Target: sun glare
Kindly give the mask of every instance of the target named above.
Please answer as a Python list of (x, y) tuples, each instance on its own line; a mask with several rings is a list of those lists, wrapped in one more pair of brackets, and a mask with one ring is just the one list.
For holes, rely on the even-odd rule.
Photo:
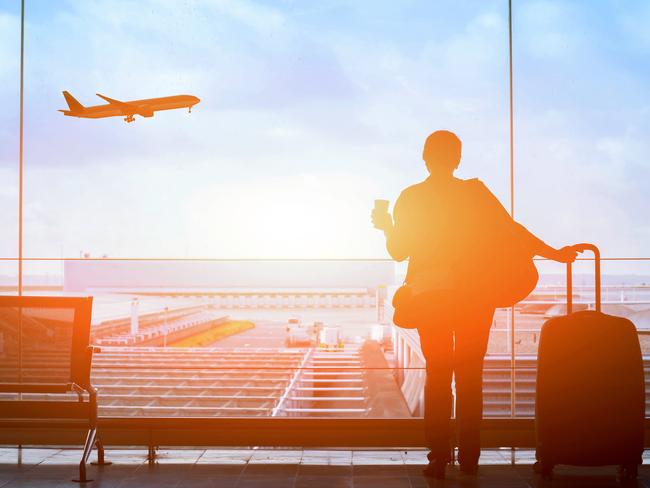
[[(192, 253), (206, 255), (265, 258), (296, 258), (319, 257), (336, 258), (368, 256), (368, 239), (375, 244), (376, 231), (372, 229), (369, 218), (374, 196), (370, 187), (348, 176), (328, 175), (304, 175), (216, 187), (211, 191), (205, 191), (194, 196), (188, 210), (189, 233), (196, 237), (191, 244)], [(360, 235), (359, 228), (365, 239), (352, 238)]]

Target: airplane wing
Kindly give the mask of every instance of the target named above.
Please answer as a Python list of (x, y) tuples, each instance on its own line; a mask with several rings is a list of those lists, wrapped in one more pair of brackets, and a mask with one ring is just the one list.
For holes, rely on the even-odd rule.
[(110, 104), (118, 107), (124, 110), (137, 110), (137, 106), (131, 104), (107, 97), (98, 93), (96, 93), (96, 95), (106, 101)]

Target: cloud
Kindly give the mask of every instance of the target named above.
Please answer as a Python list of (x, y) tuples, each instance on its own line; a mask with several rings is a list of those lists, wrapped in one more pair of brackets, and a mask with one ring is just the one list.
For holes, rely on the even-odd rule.
[(620, 12), (617, 5), (603, 6), (597, 11), (582, 5), (553, 2), (528, 2), (515, 11), (515, 33), (519, 48), (515, 50), (515, 103), (518, 207), (520, 216), (550, 242), (558, 245), (569, 241), (593, 241), (600, 245), (605, 255), (645, 255), (647, 250), (650, 225), (643, 215), (650, 202), (638, 183), (648, 179), (650, 149), (645, 142), (649, 135), (648, 98), (644, 94), (649, 74), (640, 61), (644, 56), (638, 48), (609, 49), (622, 35), (616, 23), (598, 21), (604, 18), (617, 18)]
[[(505, 4), (451, 2), (445, 11), (430, 2), (319, 2), (187, 1), (76, 1), (40, 5), (46, 12), (29, 16), (26, 112), (26, 158), (30, 253), (49, 253), (52, 246), (74, 254), (84, 248), (96, 253), (149, 255), (199, 253), (263, 255), (270, 247), (281, 253), (343, 255), (384, 255), (383, 242), (367, 225), (367, 210), (375, 197), (395, 199), (401, 188), (425, 176), (420, 156), (422, 142), (431, 129), (454, 129), (465, 142), (460, 176), (480, 176), (505, 202), (508, 198), (508, 112), (507, 32)], [(589, 22), (587, 7), (563, 2), (534, 1), (515, 4), (516, 197), (519, 215), (544, 238), (558, 244), (572, 238), (602, 240), (608, 253), (643, 252), (648, 242), (647, 218), (640, 213), (649, 203), (641, 182), (647, 181), (648, 127), (647, 74), (637, 51), (628, 46), (626, 63), (603, 47), (623, 29), (634, 39), (634, 18), (614, 23), (611, 31)], [(60, 90), (68, 89), (85, 104), (97, 103), (95, 91), (123, 100), (189, 92), (203, 99), (191, 115), (173, 110), (127, 125), (118, 119), (84, 120), (65, 118), (55, 110), (64, 107)], [(0, 64), (0, 100), (16, 106), (15, 49), (0, 41), (0, 59), (14, 64)], [(11, 166), (15, 157), (17, 110), (0, 114), (0, 162)], [(0, 40), (15, 42), (16, 16), (0, 15)], [(294, 206), (308, 214), (294, 230), (285, 218)], [(270, 242), (254, 237), (259, 228)], [(239, 205), (225, 216), (230, 202)], [(272, 209), (268, 219), (260, 209)]]
[[(264, 194), (282, 209), (292, 205), (300, 209), (314, 188), (300, 179), (315, 174), (330, 186), (352, 193), (349, 199), (326, 192), (307, 206), (312, 214), (321, 215), (326, 234), (342, 236), (326, 248), (317, 229), (295, 235), (288, 249), (303, 254), (345, 255), (384, 252), (382, 243), (368, 227), (367, 210), (377, 195), (394, 199), (401, 187), (424, 175), (419, 148), (427, 132), (441, 123), (455, 125), (468, 136), (485, 132), (484, 125), (462, 122), (473, 115), (489, 118), (494, 107), (481, 95), (463, 96), (457, 84), (478, 85), (485, 94), (496, 86), (489, 58), (496, 58), (496, 40), (504, 26), (490, 11), (468, 19), (467, 28), (435, 46), (426, 42), (409, 51), (395, 37), (382, 38), (382, 32), (356, 37), (354, 31), (338, 32), (317, 23), (308, 31), (290, 14), (253, 3), (224, 2), (190, 3), (179, 9), (177, 2), (136, 3), (72, 2), (52, 12), (50, 23), (31, 26), (28, 117), (28, 166), (34, 169), (29, 197), (34, 206), (29, 242), (33, 253), (44, 253), (52, 242), (60, 242), (68, 250), (92, 248), (101, 254), (139, 253), (165, 240), (163, 215), (185, 230), (170, 238), (166, 250), (184, 251), (186, 241), (201, 242), (192, 225), (202, 226), (181, 210), (209, 184), (217, 196), (232, 187), (240, 194)], [(127, 126), (118, 120), (67, 120), (54, 110), (63, 103), (58, 93), (63, 87), (75, 93), (83, 103), (93, 103), (94, 90), (123, 99), (169, 94), (163, 90), (196, 92), (203, 99), (193, 114), (163, 113)], [(243, 218), (223, 222), (232, 237), (256, 231)], [(293, 187), (293, 191), (264, 193), (254, 187), (260, 179), (282, 188)], [(339, 228), (351, 214), (359, 215), (358, 228)], [(242, 239), (252, 246), (250, 253), (265, 253), (259, 239)], [(370, 186), (335, 181), (343, 173)], [(77, 217), (57, 228), (62, 215)], [(436, 66), (435, 49), (447, 56)], [(464, 70), (472, 68), (471, 76), (466, 80)], [(72, 184), (80, 189), (69, 194)], [(463, 56), (474, 56), (463, 64)], [(472, 81), (480, 73), (489, 75)]]
[(16, 76), (19, 72), (19, 56), (16, 55), (20, 48), (20, 26), (19, 17), (8, 13), (0, 12), (0, 80), (6, 82), (12, 79), (16, 81)]
[(297, 258), (320, 257), (356, 257), (368, 255), (367, 242), (381, 243), (381, 234), (371, 227), (369, 217), (373, 199), (377, 194), (376, 185), (353, 173), (306, 173), (280, 178), (261, 178), (233, 183), (216, 183), (194, 193), (184, 207), (188, 215), (186, 234), (190, 240), (193, 254), (238, 257), (268, 257)]
[(650, 49), (650, 32), (647, 27), (650, 23), (650, 3), (643, 1), (638, 2), (626, 2), (621, 10), (617, 14), (615, 18), (622, 31), (633, 45), (637, 49), (643, 50), (647, 53)]
[(515, 4), (513, 13), (514, 21), (513, 34), (517, 43), (517, 48), (523, 49), (526, 54), (541, 59), (552, 59), (556, 62), (572, 62), (585, 46), (581, 34), (583, 18), (571, 5), (566, 2), (542, 0), (525, 2), (519, 7)]

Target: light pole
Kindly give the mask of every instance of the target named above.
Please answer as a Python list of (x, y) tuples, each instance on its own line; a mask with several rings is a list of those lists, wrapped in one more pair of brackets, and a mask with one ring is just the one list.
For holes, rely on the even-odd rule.
[(164, 309), (164, 316), (163, 314), (164, 320), (163, 343), (163, 347), (167, 347), (168, 324), (167, 317), (168, 307), (166, 306)]

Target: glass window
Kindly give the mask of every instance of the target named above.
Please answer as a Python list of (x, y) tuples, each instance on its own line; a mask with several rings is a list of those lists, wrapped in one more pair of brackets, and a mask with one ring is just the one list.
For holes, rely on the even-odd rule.
[[(371, 227), (369, 216), (374, 199), (395, 201), (403, 188), (428, 176), (420, 155), (425, 137), (434, 129), (452, 129), (464, 141), (459, 177), (480, 177), (509, 208), (508, 3), (504, 0), (310, 3), (240, 2), (102, 2), (26, 2), (24, 254), (26, 293), (94, 295), (92, 340), (104, 349), (95, 359), (93, 380), (100, 389), (101, 416), (266, 416), (417, 417), (423, 414), (424, 361), (416, 332), (392, 328), (390, 298), (404, 278), (405, 265), (388, 261), (382, 234)], [(643, 2), (583, 4), (519, 0), (514, 2), (515, 208), (517, 219), (554, 246), (583, 241), (597, 243), (607, 258), (646, 256), (650, 235), (647, 216), (649, 78), (647, 22), (650, 12)], [(541, 326), (548, 317), (565, 313), (564, 266), (538, 260), (541, 277), (536, 291), (513, 310), (497, 310), (492, 327), (484, 375), (486, 416), (533, 416), (537, 348)], [(19, 1), (0, 6), (0, 141), (0, 290), (13, 294), (17, 280)], [(616, 260), (603, 263), (605, 311), (631, 318), (638, 328), (644, 353), (649, 273), (645, 261)], [(590, 260), (575, 265), (576, 307), (593, 307)], [(193, 107), (152, 112), (142, 100), (183, 94), (201, 99)], [(103, 118), (74, 117), (83, 110), (112, 111), (120, 115)]]
[[(390, 328), (390, 295), (403, 278), (403, 268), (386, 261), (353, 261), (349, 257), (386, 258), (382, 236), (370, 226), (369, 214), (374, 198), (396, 199), (401, 189), (427, 176), (420, 156), (424, 139), (433, 129), (454, 129), (465, 143), (461, 177), (479, 176), (505, 201), (507, 197), (507, 22), (505, 1), (463, 3), (412, 2), (398, 8), (392, 4), (275, 5), (266, 3), (165, 5), (129, 4), (114, 10), (106, 4), (33, 4), (29, 13), (28, 154), (26, 201), (35, 214), (27, 224), (26, 253), (54, 260), (28, 262), (28, 272), (45, 292), (94, 294), (93, 339), (105, 351), (95, 358), (94, 374), (104, 415), (253, 415), (402, 417), (422, 414), (423, 361), (415, 335), (396, 350)], [(202, 99), (190, 115), (177, 111), (135, 115), (135, 120), (68, 118), (54, 109), (65, 109), (64, 89), (85, 106), (104, 104), (96, 93), (122, 101), (187, 93)], [(142, 261), (109, 259), (163, 256), (231, 258), (346, 258), (342, 261)], [(60, 256), (89, 259), (57, 261)]]
[(645, 27), (650, 14), (646, 2), (598, 2), (591, 4), (576, 2), (541, 2), (522, 0), (514, 4), (514, 53), (516, 109), (517, 173), (517, 216), (556, 246), (571, 242), (593, 242), (599, 245), (604, 256), (647, 256), (650, 237), (647, 214), (649, 202), (645, 183), (650, 177), (648, 134), (650, 125), (649, 56), (650, 46)]
[[(0, 227), (2, 231), (0, 235), (0, 258), (15, 258), (18, 253), (18, 174), (19, 140), (18, 128), (19, 114), (20, 60), (20, 6), (18, 2), (5, 2), (0, 8), (0, 103), (4, 109), (0, 113)], [(17, 282), (16, 262), (0, 261), (0, 290), (15, 290)]]
[[(374, 198), (395, 200), (402, 188), (427, 176), (420, 156), (425, 137), (434, 129), (453, 128), (465, 142), (461, 175), (482, 177), (504, 200), (507, 196), (507, 140), (506, 5), (504, 1), (448, 3), (412, 2), (399, 8), (389, 2), (301, 5), (248, 2), (243, 4), (190, 2), (182, 5), (137, 3), (111, 8), (110, 3), (54, 4), (36, 1), (28, 8), (28, 29), (26, 203), (34, 218), (26, 221), (26, 254), (52, 256), (167, 257), (268, 258), (385, 257), (382, 238), (368, 223)], [(122, 101), (181, 94), (195, 95), (201, 100), (188, 115), (186, 110), (159, 111), (151, 118), (138, 114), (130, 124), (118, 117), (90, 119), (66, 117), (56, 109), (66, 109), (64, 89), (85, 106), (107, 104), (96, 93)]]
[[(598, 2), (588, 5), (577, 2), (541, 2), (522, 0), (513, 3), (516, 159), (516, 216), (551, 245), (560, 246), (577, 242), (594, 242), (605, 257), (647, 256), (650, 237), (647, 215), (648, 197), (643, 184), (650, 175), (648, 138), (650, 93), (648, 63), (649, 44), (645, 28), (650, 11), (644, 2)], [(534, 364), (541, 325), (548, 317), (566, 314), (565, 269), (563, 265), (539, 261), (540, 284), (528, 303), (520, 304), (515, 314), (515, 349), (518, 357), (517, 374), (524, 379)], [(650, 297), (647, 293), (648, 267), (643, 260), (603, 261), (603, 311), (631, 319), (638, 328), (644, 354), (644, 318), (650, 305)], [(594, 309), (593, 261), (585, 261), (574, 265), (574, 309)], [(532, 409), (518, 403), (517, 415), (533, 415)], [(531, 383), (517, 396), (530, 398)]]

